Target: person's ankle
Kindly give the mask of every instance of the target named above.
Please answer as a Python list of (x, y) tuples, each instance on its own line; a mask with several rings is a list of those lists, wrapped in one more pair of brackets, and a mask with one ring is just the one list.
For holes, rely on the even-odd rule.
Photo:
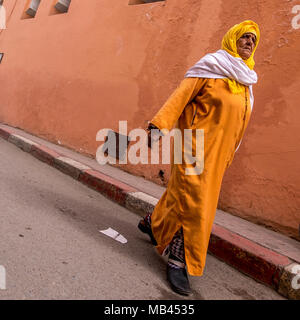
[(172, 267), (170, 268), (181, 269), (179, 268), (184, 269), (186, 265), (184, 260), (181, 259), (171, 253), (169, 255), (168, 262), (168, 266)]

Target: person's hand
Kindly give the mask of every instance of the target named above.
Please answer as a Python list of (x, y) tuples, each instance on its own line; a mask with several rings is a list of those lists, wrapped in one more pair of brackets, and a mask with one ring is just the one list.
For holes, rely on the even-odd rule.
[[(161, 135), (160, 130), (154, 125), (150, 123), (147, 129), (148, 133), (148, 147), (151, 148), (152, 148), (153, 141), (155, 141), (159, 140), (159, 139)], [(152, 130), (157, 130), (157, 134), (155, 136), (157, 137), (153, 137), (153, 133)]]

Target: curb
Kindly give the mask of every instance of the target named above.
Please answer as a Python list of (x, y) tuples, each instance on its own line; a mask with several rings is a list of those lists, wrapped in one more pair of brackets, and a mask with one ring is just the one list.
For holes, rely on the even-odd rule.
[[(241, 272), (266, 285), (272, 288), (282, 295), (289, 299), (300, 300), (300, 265), (294, 261), (283, 255), (264, 247), (214, 223), (210, 239), (208, 251), (215, 256)], [(15, 145), (24, 151), (29, 153), (36, 158), (50, 165), (77, 180), (137, 214), (143, 216), (148, 213), (152, 212), (158, 200), (155, 198), (111, 177), (106, 175), (70, 158), (64, 156), (45, 146), (43, 146), (17, 134), (12, 130), (0, 126), (0, 137)]]

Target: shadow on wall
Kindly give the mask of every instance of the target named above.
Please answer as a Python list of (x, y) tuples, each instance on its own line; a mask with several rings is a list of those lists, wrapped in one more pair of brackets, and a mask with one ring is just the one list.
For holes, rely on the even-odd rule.
[(158, 2), (166, 1), (164, 0), (129, 0), (129, 3), (127, 4), (132, 5), (143, 4), (147, 3)]

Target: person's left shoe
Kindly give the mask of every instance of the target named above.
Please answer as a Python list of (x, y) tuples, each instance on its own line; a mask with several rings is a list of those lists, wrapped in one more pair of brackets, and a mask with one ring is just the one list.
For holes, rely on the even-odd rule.
[(185, 268), (175, 268), (171, 267), (168, 263), (167, 270), (167, 279), (169, 282), (173, 291), (181, 295), (187, 296), (191, 294), (192, 292), (189, 282), (187, 274)]

